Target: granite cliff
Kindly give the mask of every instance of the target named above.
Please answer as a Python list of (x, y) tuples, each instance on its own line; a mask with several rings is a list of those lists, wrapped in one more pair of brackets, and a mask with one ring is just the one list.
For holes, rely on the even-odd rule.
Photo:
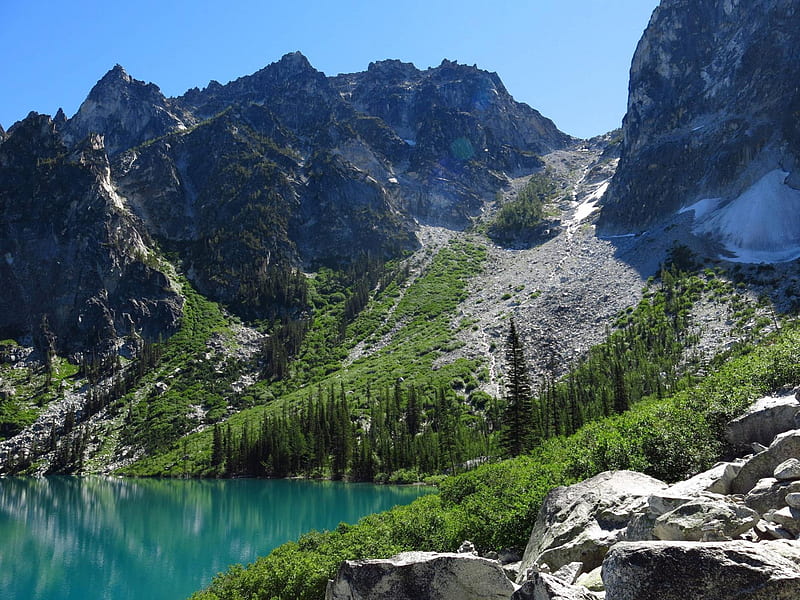
[(619, 168), (607, 192), (600, 224), (605, 233), (636, 233), (662, 223), (680, 210), (694, 213), (694, 233), (719, 245), (722, 256), (746, 262), (786, 260), (797, 256), (800, 245), (800, 228), (795, 207), (800, 200), (798, 162), (800, 154), (800, 97), (796, 84), (800, 62), (800, 8), (794, 0), (718, 1), (664, 0), (654, 13), (634, 55), (630, 76), (628, 109), (623, 126), (624, 141)]

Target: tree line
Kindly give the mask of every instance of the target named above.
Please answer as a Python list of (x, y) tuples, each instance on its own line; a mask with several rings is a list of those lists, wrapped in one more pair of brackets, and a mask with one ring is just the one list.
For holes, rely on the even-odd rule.
[(632, 404), (647, 396), (656, 395), (660, 398), (685, 385), (684, 374), (688, 369), (685, 363), (686, 349), (696, 341), (689, 333), (689, 311), (703, 286), (701, 279), (673, 268), (662, 270), (658, 288), (649, 290), (639, 305), (618, 321), (619, 328), (612, 332), (608, 330), (605, 342), (591, 348), (586, 357), (565, 376), (557, 381), (549, 377), (540, 382), (538, 394), (533, 394), (523, 348), (515, 323), (511, 321), (506, 341), (507, 382), (501, 445), (506, 456), (515, 456), (530, 450), (546, 439), (573, 434), (585, 423), (627, 411)]
[(374, 393), (368, 389), (360, 398), (341, 387), (319, 388), (297, 407), (283, 406), (282, 410), (268, 412), (257, 426), (246, 426), (239, 432), (234, 432), (229, 425), (214, 425), (210, 469), (217, 476), (285, 477), (290, 475), (323, 476), (339, 479), (344, 477), (358, 481), (414, 481), (425, 475), (460, 471), (469, 462), (494, 453), (493, 436), (500, 423), (489, 414), (476, 414), (465, 404), (464, 399), (448, 387), (424, 388), (403, 385), (399, 380), (393, 387), (385, 387)]

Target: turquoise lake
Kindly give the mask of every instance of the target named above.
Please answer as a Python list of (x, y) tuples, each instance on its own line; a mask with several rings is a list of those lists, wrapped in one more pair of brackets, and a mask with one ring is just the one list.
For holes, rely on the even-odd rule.
[(226, 570), (230, 564), (251, 562), (271, 549), (311, 530), (333, 529), (341, 522), (353, 523), (365, 515), (412, 502), (417, 497), (432, 491), (428, 488), (288, 480), (150, 480), (105, 478), (50, 477), (46, 478), (0, 478), (0, 599), (11, 600), (181, 600), (208, 584), (216, 573)]

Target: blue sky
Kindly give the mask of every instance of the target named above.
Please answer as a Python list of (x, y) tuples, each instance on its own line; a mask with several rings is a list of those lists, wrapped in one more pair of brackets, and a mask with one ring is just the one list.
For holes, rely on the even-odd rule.
[(586, 138), (618, 127), (626, 108), (628, 75), (632, 54), (658, 0), (410, 0), (389, 2), (381, 0), (251, 0), (220, 2), (177, 0), (135, 0), (131, 2), (88, 0), (0, 0), (0, 56), (4, 57), (0, 65), (0, 124), (7, 128), (32, 110), (53, 115), (60, 106), (70, 117), (103, 74), (118, 62), (135, 78), (156, 83), (167, 96), (179, 95), (191, 87), (204, 87), (212, 78), (222, 83), (253, 72), (292, 51), (301, 50), (315, 67), (329, 75), (364, 70), (371, 61), (394, 57), (423, 67), (436, 66), (445, 58), (497, 72), (512, 95), (550, 117), (565, 132)]

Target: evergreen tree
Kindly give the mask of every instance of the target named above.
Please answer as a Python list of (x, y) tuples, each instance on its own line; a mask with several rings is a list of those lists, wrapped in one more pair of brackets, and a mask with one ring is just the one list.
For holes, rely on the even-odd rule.
[(506, 389), (506, 405), (503, 417), (503, 429), (501, 439), (502, 447), (507, 455), (514, 456), (521, 454), (528, 447), (531, 430), (532, 404), (530, 383), (522, 345), (518, 335), (515, 323), (512, 318), (506, 342), (505, 356), (508, 370)]
[(212, 466), (220, 470), (223, 464), (225, 455), (223, 445), (221, 428), (218, 422), (213, 429), (213, 437), (211, 461)]

